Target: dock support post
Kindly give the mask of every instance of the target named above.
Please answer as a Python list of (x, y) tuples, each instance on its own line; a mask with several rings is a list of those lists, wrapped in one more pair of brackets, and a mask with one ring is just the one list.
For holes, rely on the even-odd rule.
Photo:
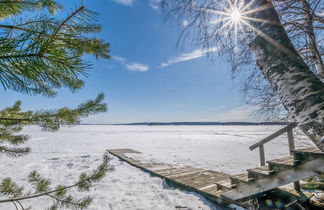
[(265, 157), (264, 146), (262, 145), (259, 146), (260, 158), (260, 162), (261, 166), (265, 166)]
[(290, 153), (292, 156), (292, 151), (295, 150), (294, 138), (292, 129), (291, 129), (287, 131), (288, 139)]
[(299, 192), (301, 188), (300, 187), (300, 183), (301, 182), (297, 181), (293, 183), (294, 185), (294, 189), (298, 192)]

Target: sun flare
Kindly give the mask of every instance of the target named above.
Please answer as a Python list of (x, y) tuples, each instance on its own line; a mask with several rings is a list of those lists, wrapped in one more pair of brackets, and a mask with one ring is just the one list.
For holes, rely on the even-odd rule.
[(236, 8), (232, 10), (230, 16), (232, 21), (236, 22), (236, 23), (241, 21), (242, 19), (242, 15), (239, 9)]
[[(216, 35), (218, 39), (222, 39), (227, 46), (227, 40), (229, 40), (232, 48), (234, 52), (238, 52), (241, 44), (241, 40), (246, 39), (251, 39), (252, 37), (250, 35), (252, 31), (257, 34), (258, 34), (270, 42), (270, 43), (279, 48), (284, 48), (281, 45), (254, 26), (254, 22), (259, 22), (263, 23), (272, 24), (271, 20), (265, 20), (259, 17), (261, 15), (253, 15), (263, 11), (269, 8), (269, 6), (256, 6), (252, 6), (257, 0), (252, 0), (247, 4), (240, 0), (224, 0), (222, 4), (219, 5), (219, 7), (209, 7), (202, 10), (210, 14), (211, 14), (210, 26), (211, 32)], [(277, 22), (273, 22), (275, 24)], [(206, 32), (209, 33), (209, 31)]]

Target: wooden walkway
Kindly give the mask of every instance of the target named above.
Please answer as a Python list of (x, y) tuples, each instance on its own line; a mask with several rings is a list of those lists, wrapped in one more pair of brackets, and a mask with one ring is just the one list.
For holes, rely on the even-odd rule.
[(173, 184), (175, 184), (188, 190), (190, 190), (201, 194), (208, 199), (218, 203), (223, 203), (223, 202), (228, 204), (234, 202), (226, 202), (227, 199), (221, 198), (221, 190), (218, 189), (216, 182), (221, 183), (228, 183), (230, 180), (230, 175), (224, 173), (187, 166), (181, 167), (176, 167), (169, 165), (165, 164), (153, 163), (143, 163), (132, 158), (126, 156), (125, 154), (130, 153), (141, 153), (130, 149), (115, 149), (113, 150), (108, 150), (108, 152), (131, 165), (141, 169), (155, 176), (163, 178)]
[[(184, 188), (184, 189), (196, 192), (200, 194), (206, 198), (219, 204), (228, 204), (233, 203), (245, 207), (251, 206), (250, 202), (255, 198), (265, 197), (267, 195), (277, 198), (287, 200), (291, 203), (298, 201), (305, 202), (308, 196), (301, 192), (299, 181), (303, 179), (321, 174), (324, 174), (324, 152), (315, 147), (304, 148), (295, 150), (293, 133), (292, 129), (296, 127), (297, 123), (292, 123), (249, 147), (252, 150), (259, 148), (260, 154), (260, 166), (252, 169), (248, 169), (246, 173), (235, 175), (231, 175), (220, 172), (191, 167), (189, 166), (177, 167), (165, 164), (157, 163), (143, 163), (125, 155), (128, 153), (141, 153), (130, 149), (120, 149), (108, 150), (108, 152), (133, 166), (139, 168), (156, 176), (163, 178), (171, 183)], [(264, 149), (264, 144), (287, 132), (290, 156), (278, 159), (266, 161)], [(290, 190), (280, 187), (294, 182), (294, 189)], [(287, 198), (283, 197), (288, 194)]]
[[(269, 192), (274, 189), (277, 189), (276, 193), (289, 194), (289, 199), (302, 200), (312, 195), (306, 195), (292, 189), (281, 188), (281, 186), (309, 177), (324, 173), (324, 153), (315, 148), (307, 148), (294, 151), (295, 155), (274, 160), (268, 161), (268, 165), (251, 169), (246, 173), (235, 175), (231, 175), (220, 172), (187, 166), (177, 167), (166, 164), (156, 163), (143, 163), (128, 156), (125, 154), (132, 153), (140, 154), (140, 152), (129, 149), (120, 149), (108, 150), (108, 152), (122, 160), (155, 176), (163, 178), (170, 183), (186, 190), (195, 192), (216, 203), (225, 205), (233, 203), (243, 207), (249, 207), (249, 201), (256, 196), (260, 195), (260, 193)], [(297, 156), (303, 156), (302, 161), (295, 161)]]

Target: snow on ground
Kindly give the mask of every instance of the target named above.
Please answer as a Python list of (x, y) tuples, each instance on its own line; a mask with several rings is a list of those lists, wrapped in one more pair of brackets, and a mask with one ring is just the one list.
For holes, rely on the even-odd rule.
[[(72, 127), (65, 127), (56, 133), (42, 131), (35, 127), (27, 127), (24, 131), (32, 137), (28, 143), (33, 150), (29, 155), (15, 159), (1, 156), (0, 169), (0, 179), (10, 176), (19, 184), (26, 185), (26, 178), (29, 172), (36, 169), (45, 176), (52, 179), (54, 184), (69, 184), (78, 179), (78, 175), (82, 172), (91, 170), (100, 164), (102, 155), (106, 149), (117, 149), (128, 148), (143, 152), (135, 157), (146, 162), (153, 161), (153, 162), (192, 166), (234, 174), (243, 172), (247, 169), (258, 166), (259, 162), (258, 150), (250, 151), (247, 147), (281, 128), (283, 126), (123, 126), (101, 125), (81, 125)], [(199, 195), (170, 188), (159, 178), (154, 177), (111, 156), (111, 164), (115, 170), (111, 172), (88, 193), (83, 193), (79, 195), (90, 195), (95, 197), (94, 204), (89, 208), (95, 210), (154, 209), (158, 210), (179, 209), (222, 209), (207, 201)], [(266, 159), (271, 159), (286, 156), (288, 152), (287, 137), (284, 135), (265, 145)], [(32, 205), (34, 209), (44, 209), (49, 203), (47, 199), (36, 199), (32, 201), (23, 202), (27, 205)], [(6, 205), (0, 204), (0, 209), (8, 210), (15, 209), (13, 205)], [(297, 139), (297, 143), (301, 143), (301, 139)]]

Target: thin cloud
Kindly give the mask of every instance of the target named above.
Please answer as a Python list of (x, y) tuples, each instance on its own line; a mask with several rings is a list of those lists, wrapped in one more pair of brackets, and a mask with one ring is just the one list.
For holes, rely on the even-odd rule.
[(184, 53), (179, 55), (179, 56), (171, 58), (167, 61), (160, 64), (160, 67), (166, 67), (176, 63), (187, 61), (199, 58), (204, 56), (208, 53), (210, 52), (214, 52), (218, 51), (218, 48), (216, 47), (214, 47), (207, 50), (201, 49), (197, 49), (189, 53)]
[(182, 25), (183, 27), (187, 27), (189, 24), (188, 20), (183, 20)]
[(126, 62), (128, 61), (124, 58), (119, 56), (112, 56), (113, 59), (120, 62)]
[(149, 5), (150, 5), (152, 9), (159, 10), (160, 6), (160, 4), (161, 0), (149, 0)]
[[(157, 10), (161, 9), (160, 8), (160, 4), (162, 0), (148, 0), (148, 3), (152, 9)], [(112, 1), (119, 4), (126, 6), (133, 6), (133, 5), (136, 0), (110, 0)]]
[(128, 70), (133, 71), (144, 72), (149, 70), (151, 68), (147, 65), (135, 62), (129, 62), (126, 58), (118, 56), (112, 56), (112, 59), (119, 62), (121, 64)]
[(132, 6), (134, 1), (135, 0), (112, 0), (115, 2), (122, 5), (128, 6)]
[(135, 71), (144, 72), (149, 70), (149, 66), (143, 64), (137, 63), (129, 63), (131, 64), (127, 64), (125, 65), (128, 70)]

